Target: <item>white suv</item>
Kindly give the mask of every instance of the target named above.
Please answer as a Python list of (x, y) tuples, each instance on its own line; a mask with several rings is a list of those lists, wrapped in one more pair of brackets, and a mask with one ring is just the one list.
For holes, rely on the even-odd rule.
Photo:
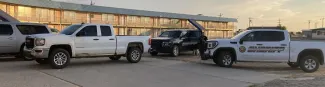
[(27, 58), (23, 56), (23, 50), (26, 36), (33, 34), (39, 34), (46, 33), (50, 33), (50, 32), (47, 26), (45, 25), (33, 23), (29, 23), (13, 22), (0, 22), (0, 54), (3, 55), (8, 55), (6, 54), (13, 55), (17, 55), (14, 57), (18, 58), (22, 58), (25, 60), (32, 60), (31, 58)]

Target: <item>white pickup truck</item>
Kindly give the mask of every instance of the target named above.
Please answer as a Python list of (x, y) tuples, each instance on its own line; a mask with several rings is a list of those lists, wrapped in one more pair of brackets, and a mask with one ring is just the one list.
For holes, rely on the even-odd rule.
[(207, 44), (207, 49), (203, 55), (201, 56), (202, 60), (212, 59), (217, 64), (222, 67), (231, 67), (234, 61), (239, 61), (237, 62), (244, 61), (248, 61), (255, 62), (253, 61), (266, 62), (286, 62), (290, 66), (294, 68), (300, 67), (304, 71), (309, 73), (311, 72), (315, 72), (320, 66), (324, 64), (325, 42), (318, 41), (291, 41), (289, 33), (285, 30), (275, 29), (251, 29), (243, 32), (230, 39), (223, 39), (209, 40)]
[(38, 34), (26, 37), (26, 40), (24, 52), (26, 56), (33, 58), (40, 64), (45, 64), (49, 63), (53, 69), (60, 69), (66, 67), (70, 62), (70, 58), (93, 57), (97, 57), (106, 56), (113, 60), (119, 60), (122, 56), (126, 56), (127, 60), (131, 63), (136, 63), (140, 61), (143, 52), (148, 51), (149, 47), (149, 42), (150, 36), (118, 36), (114, 35), (114, 30), (112, 25), (91, 24), (75, 24), (68, 27), (58, 34)]

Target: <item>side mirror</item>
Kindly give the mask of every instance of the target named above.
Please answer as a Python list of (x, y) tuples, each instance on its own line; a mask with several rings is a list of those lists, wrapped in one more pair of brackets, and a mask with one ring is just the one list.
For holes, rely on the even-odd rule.
[(76, 36), (85, 36), (86, 34), (86, 32), (81, 31), (77, 33)]
[(239, 43), (239, 44), (243, 44), (244, 40), (240, 40)]

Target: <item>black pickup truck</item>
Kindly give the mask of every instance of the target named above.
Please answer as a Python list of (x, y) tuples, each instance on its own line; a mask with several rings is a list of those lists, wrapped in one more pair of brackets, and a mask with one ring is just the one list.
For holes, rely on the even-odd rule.
[(162, 32), (158, 37), (154, 38), (151, 39), (151, 48), (149, 49), (149, 53), (153, 56), (157, 55), (159, 53), (169, 53), (173, 56), (175, 57), (179, 55), (180, 52), (185, 51), (197, 51), (199, 48), (198, 43), (200, 42), (200, 38), (202, 34), (201, 31), (197, 30), (192, 30), (186, 29), (188, 30), (171, 30)]

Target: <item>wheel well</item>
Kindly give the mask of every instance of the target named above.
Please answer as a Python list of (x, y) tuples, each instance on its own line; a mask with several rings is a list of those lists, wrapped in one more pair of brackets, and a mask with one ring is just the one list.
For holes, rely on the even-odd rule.
[(19, 52), (24, 49), (25, 43), (22, 43), (19, 49)]
[(306, 49), (304, 50), (299, 53), (297, 63), (299, 63), (301, 58), (302, 58), (307, 55), (312, 55), (316, 57), (317, 57), (320, 62), (321, 65), (325, 64), (324, 63), (324, 59), (323, 52), (319, 49)]
[(136, 47), (140, 49), (142, 53), (144, 52), (143, 48), (144, 50), (143, 43), (139, 42), (132, 42), (128, 44), (127, 51), (131, 48), (134, 47)]
[(55, 49), (59, 48), (67, 50), (69, 53), (71, 57), (72, 55), (72, 50), (70, 45), (67, 45), (63, 44), (61, 45), (52, 45), (50, 48), (50, 52), (49, 52), (50, 54), (52, 50), (53, 51)]
[(223, 47), (225, 48), (220, 48), (215, 51), (213, 56), (215, 57), (213, 58), (216, 58), (220, 52), (227, 51), (231, 52), (234, 57), (234, 61), (237, 61), (237, 57), (235, 49), (231, 47)]

